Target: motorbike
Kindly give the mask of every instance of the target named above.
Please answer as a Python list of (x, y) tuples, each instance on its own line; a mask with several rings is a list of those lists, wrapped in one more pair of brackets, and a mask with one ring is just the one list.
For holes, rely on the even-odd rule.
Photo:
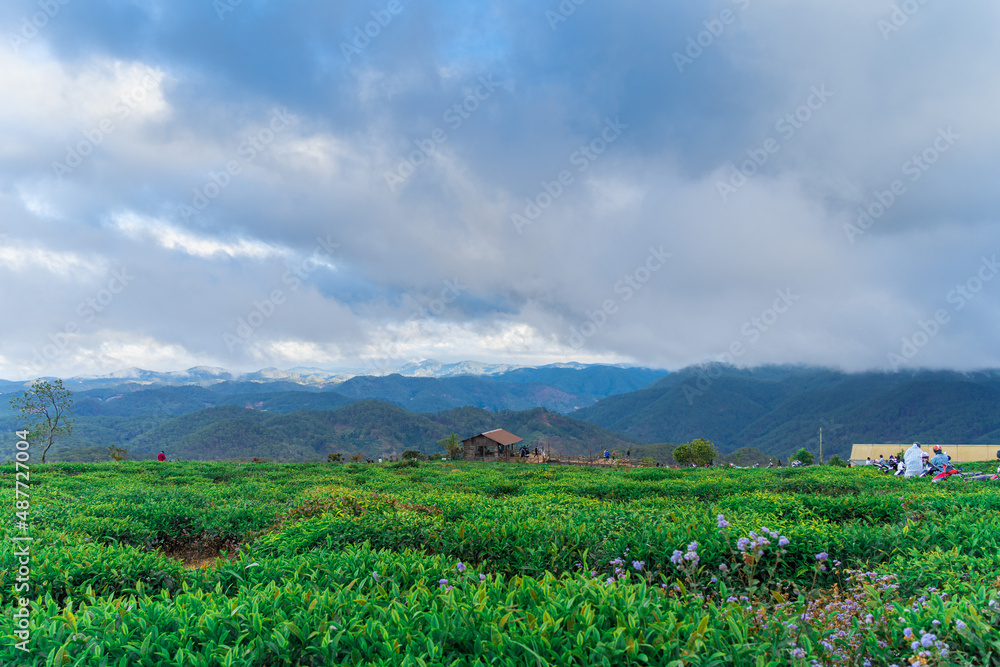
[(943, 470), (936, 468), (932, 468), (931, 473), (933, 473), (932, 483), (937, 483), (954, 475), (960, 474), (962, 472), (950, 464), (945, 464)]
[(887, 474), (896, 474), (898, 469), (902, 464), (901, 462), (880, 462), (876, 461), (873, 465), (880, 471)]
[[(962, 477), (964, 481), (995, 481), (1000, 480), (1000, 466), (998, 466), (996, 474), (989, 474), (989, 473), (967, 476)], [(997, 458), (1000, 459), (1000, 450), (997, 453)]]

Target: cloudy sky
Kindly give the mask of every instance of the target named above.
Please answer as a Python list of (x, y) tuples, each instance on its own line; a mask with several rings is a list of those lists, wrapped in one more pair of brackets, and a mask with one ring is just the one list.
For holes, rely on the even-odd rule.
[(230, 369), (382, 367), (425, 358), (533, 364), (564, 361), (632, 363), (671, 369), (707, 361), (822, 364), (846, 368), (998, 367), (1000, 168), (1000, 5), (990, 0), (948, 3), (937, 0), (724, 0), (698, 3), (391, 0), (342, 2), (245, 0), (8, 0), (0, 5), (0, 302), (0, 378), (105, 373), (131, 366), (168, 371), (206, 364)]

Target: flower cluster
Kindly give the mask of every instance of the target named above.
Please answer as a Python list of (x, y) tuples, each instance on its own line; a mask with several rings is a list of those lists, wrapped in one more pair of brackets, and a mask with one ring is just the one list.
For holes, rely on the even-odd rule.
[(930, 632), (921, 631), (919, 639), (912, 629), (908, 627), (903, 630), (903, 634), (907, 641), (910, 641), (910, 648), (916, 653), (907, 660), (912, 665), (925, 665), (934, 658), (948, 658), (950, 646)]
[(688, 545), (686, 553), (678, 550), (674, 551), (670, 559), (673, 564), (679, 568), (687, 562), (691, 564), (693, 567), (697, 567), (700, 561), (700, 557), (697, 551), (699, 546), (697, 542), (693, 542)]
[(764, 549), (772, 544), (771, 540), (777, 540), (778, 546), (783, 547), (789, 545), (791, 540), (775, 531), (770, 530), (766, 527), (761, 527), (761, 535), (754, 531), (749, 532), (748, 537), (742, 537), (737, 540), (737, 548), (744, 553), (758, 558), (763, 556)]
[[(757, 611), (758, 621), (757, 628), (774, 628), (778, 626), (793, 636), (788, 646), (792, 657), (802, 659), (806, 655), (799, 650), (795, 637), (801, 632), (818, 629), (825, 630), (823, 638), (816, 647), (816, 654), (823, 665), (838, 666), (857, 665), (856, 657), (863, 648), (864, 636), (873, 634), (883, 637), (888, 633), (888, 613), (894, 609), (893, 604), (877, 602), (869, 597), (881, 587), (895, 588), (895, 576), (851, 571), (844, 589), (835, 584), (831, 589), (821, 590), (802, 608), (799, 603), (790, 601)], [(884, 650), (888, 644), (880, 638), (877, 645)]]

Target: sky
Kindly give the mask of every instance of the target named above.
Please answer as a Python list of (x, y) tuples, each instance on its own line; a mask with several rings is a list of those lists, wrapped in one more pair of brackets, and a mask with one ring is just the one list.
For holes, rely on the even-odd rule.
[(387, 368), (422, 359), (535, 365), (555, 362), (622, 363), (672, 369), (719, 360), (744, 366), (793, 362), (848, 370), (999, 367), (1000, 243), (1000, 122), (1000, 5), (989, 0), (949, 3), (938, 0), (721, 0), (716, 2), (371, 0), (330, 3), (311, 0), (6, 0), (0, 7), (0, 377), (11, 379), (110, 373), (128, 367), (174, 371), (202, 364), (245, 372), (267, 367)]

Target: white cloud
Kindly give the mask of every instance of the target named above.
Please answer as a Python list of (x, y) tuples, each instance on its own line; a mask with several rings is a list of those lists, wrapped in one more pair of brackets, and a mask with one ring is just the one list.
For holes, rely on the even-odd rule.
[(32, 271), (41, 270), (65, 279), (84, 280), (105, 272), (108, 265), (105, 259), (94, 255), (86, 257), (74, 252), (49, 249), (16, 239), (0, 239), (4, 241), (0, 248), (0, 268), (23, 274), (29, 281)]
[(208, 259), (224, 256), (260, 260), (278, 256), (291, 256), (291, 251), (287, 248), (271, 244), (255, 239), (237, 237), (225, 241), (207, 236), (195, 234), (158, 219), (143, 216), (126, 211), (112, 214), (109, 219), (109, 225), (129, 238), (134, 240), (151, 239), (160, 246), (169, 250), (176, 250), (192, 256)]

